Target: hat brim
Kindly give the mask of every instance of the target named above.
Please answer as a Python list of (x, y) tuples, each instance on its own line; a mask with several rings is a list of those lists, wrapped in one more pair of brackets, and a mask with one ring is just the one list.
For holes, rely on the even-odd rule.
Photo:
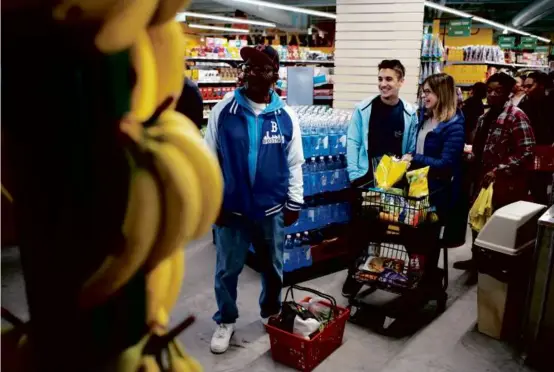
[(269, 65), (274, 67), (277, 65), (267, 55), (260, 51), (254, 48), (250, 47), (243, 47), (240, 51), (240, 55), (242, 59), (246, 62), (250, 61), (254, 64), (261, 66), (265, 65)]

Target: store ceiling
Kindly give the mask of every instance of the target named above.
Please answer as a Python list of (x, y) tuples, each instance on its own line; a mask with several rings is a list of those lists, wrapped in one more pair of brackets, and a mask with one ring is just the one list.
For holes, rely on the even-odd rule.
[[(498, 22), (504, 24), (509, 25), (514, 17), (528, 6), (538, 0), (433, 0), (435, 2)], [(192, 11), (221, 15), (233, 16), (236, 9), (232, 1), (228, 0), (193, 0), (190, 9)], [(328, 12), (332, 13), (336, 13), (336, 0), (273, 0), (274, 2)], [(547, 16), (533, 22), (522, 29), (529, 32), (538, 34), (547, 33), (554, 33), (554, 0), (547, 0), (543, 3), (550, 3), (551, 6)], [(437, 15), (436, 11), (426, 8), (426, 18), (431, 19)], [(316, 17), (310, 17), (310, 23), (316, 23), (324, 19)], [(454, 17), (444, 13), (441, 17), (448, 18)], [(251, 19), (261, 18), (250, 14)]]

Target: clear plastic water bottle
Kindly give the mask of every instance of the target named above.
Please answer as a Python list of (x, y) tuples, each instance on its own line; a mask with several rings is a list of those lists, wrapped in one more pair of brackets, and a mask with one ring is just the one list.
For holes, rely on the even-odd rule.
[(308, 267), (312, 265), (311, 248), (311, 242), (309, 234), (309, 232), (305, 231), (302, 238), (303, 254), (302, 261), (303, 267)]
[(306, 230), (311, 230), (315, 228), (316, 228), (317, 222), (317, 208), (314, 203), (313, 201), (310, 201), (307, 206), (307, 217), (305, 226)]
[(318, 167), (318, 176), (320, 181), (319, 184), (319, 188), (320, 192), (327, 192), (328, 190), (327, 167), (324, 156), (320, 156), (319, 158)]
[(310, 169), (310, 163), (309, 165), (310, 160), (308, 158), (302, 166), (303, 177), (303, 181), (304, 197), (310, 196), (311, 194), (311, 190)]
[(313, 156), (310, 160), (309, 168), (308, 169), (310, 173), (309, 179), (310, 185), (310, 190), (311, 194), (309, 195), (314, 195), (319, 193), (319, 183), (317, 175), (318, 175), (317, 165), (316, 158)]
[(300, 233), (297, 233), (295, 238), (294, 241), (294, 252), (292, 258), (293, 265), (293, 270), (296, 270), (302, 267), (302, 258), (303, 254), (302, 253), (303, 249), (302, 244), (302, 238)]
[(292, 257), (292, 253), (294, 249), (293, 240), (291, 235), (287, 235), (285, 240), (284, 247), (283, 264), (283, 268), (284, 272), (288, 272), (292, 271), (291, 261)]

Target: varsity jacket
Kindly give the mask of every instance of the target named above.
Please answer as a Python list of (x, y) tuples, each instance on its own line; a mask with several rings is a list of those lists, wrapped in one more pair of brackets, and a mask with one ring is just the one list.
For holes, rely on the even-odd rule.
[(294, 211), (299, 211), (303, 203), (303, 185), (302, 166), (304, 159), (299, 121), (293, 110), (287, 106), (275, 92), (271, 92), (271, 101), (261, 114), (256, 115), (249, 105), (244, 95), (244, 88), (238, 88), (232, 95), (228, 95), (211, 110), (205, 140), (208, 145), (217, 155), (224, 178), (224, 191), (223, 210), (241, 216), (256, 219), (277, 214), (284, 208)]

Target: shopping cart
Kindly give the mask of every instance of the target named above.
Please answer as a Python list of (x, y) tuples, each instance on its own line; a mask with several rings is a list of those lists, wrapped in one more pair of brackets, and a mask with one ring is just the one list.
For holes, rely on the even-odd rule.
[[(355, 323), (367, 323), (368, 317), (374, 316), (369, 323), (384, 333), (397, 320), (413, 317), (414, 313), (424, 308), (432, 301), (436, 301), (433, 317), (443, 312), (446, 308), (448, 276), (448, 262), (447, 249), (443, 249), (444, 269), (438, 267), (441, 248), (440, 242), (443, 225), (432, 204), (440, 198), (444, 201), (448, 193), (448, 189), (440, 189), (427, 196), (418, 198), (406, 197), (397, 189), (396, 192), (377, 190), (370, 183), (360, 188), (361, 193), (359, 215), (367, 229), (361, 233), (366, 243), (355, 261), (355, 269), (349, 271), (349, 275), (358, 283), (356, 295), (351, 295), (349, 302), (351, 316), (350, 320)], [(382, 290), (400, 295), (393, 300), (383, 305), (368, 305), (366, 297), (377, 290)], [(368, 288), (360, 292), (363, 286)]]

